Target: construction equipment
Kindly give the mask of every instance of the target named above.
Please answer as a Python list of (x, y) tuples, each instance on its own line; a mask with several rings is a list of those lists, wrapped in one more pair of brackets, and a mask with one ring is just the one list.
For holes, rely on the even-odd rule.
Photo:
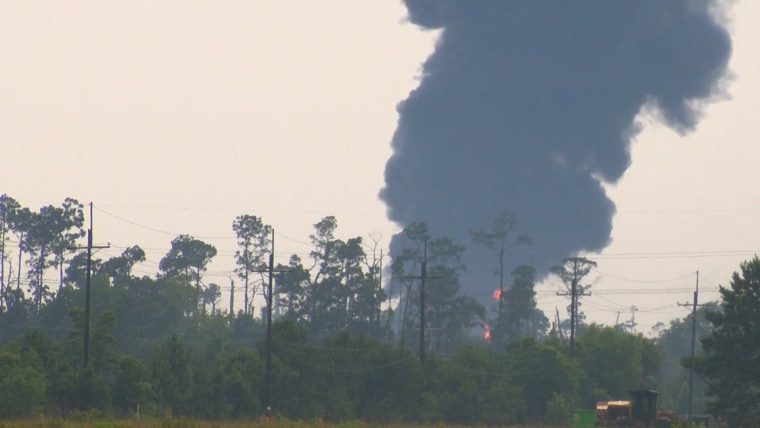
[(632, 400), (603, 401), (597, 402), (595, 426), (634, 427), (649, 427), (658, 428), (685, 427), (689, 425), (678, 414), (658, 408), (660, 393), (654, 390), (633, 390), (629, 392)]
[(631, 416), (632, 402), (629, 400), (617, 400), (613, 401), (600, 401), (596, 403), (596, 417), (595, 426), (612, 426), (615, 421), (622, 419), (629, 419)]

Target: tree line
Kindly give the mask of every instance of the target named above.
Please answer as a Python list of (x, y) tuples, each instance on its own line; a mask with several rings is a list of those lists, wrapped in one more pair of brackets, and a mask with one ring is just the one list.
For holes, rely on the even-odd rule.
[[(344, 240), (336, 236), (338, 221), (333, 215), (318, 220), (309, 239), (313, 247), (305, 259), (295, 254), (284, 264), (274, 266), (276, 317), (298, 321), (309, 328), (309, 337), (320, 339), (345, 331), (384, 341), (396, 340), (413, 348), (419, 324), (419, 281), (423, 260), (436, 284), (426, 291), (426, 327), (431, 333), (430, 347), (435, 351), (450, 353), (474, 332), (487, 329), (492, 341), (501, 345), (526, 337), (540, 338), (548, 332), (548, 320), (535, 304), (535, 269), (529, 265), (516, 266), (511, 272), (511, 287), (504, 287), (509, 270), (505, 264), (506, 251), (517, 245), (531, 245), (527, 236), (514, 237), (517, 224), (513, 213), (503, 212), (496, 217), (492, 228), (473, 231), (473, 242), (492, 251), (497, 260), (499, 280), (498, 302), (493, 309), (460, 292), (460, 278), (467, 268), (461, 260), (466, 247), (447, 237), (431, 237), (424, 222), (413, 223), (404, 229), (405, 243), (399, 254), (393, 254), (388, 287), (383, 286), (383, 255), (376, 240), (367, 242), (360, 236)], [(85, 235), (83, 205), (74, 198), (66, 198), (60, 206), (47, 205), (35, 210), (24, 207), (7, 194), (0, 197), (0, 305), (9, 316), (28, 321), (46, 316), (67, 293), (82, 286), (88, 265), (87, 255), (77, 244)], [(238, 243), (234, 254), (235, 276), (226, 287), (203, 277), (218, 252), (214, 246), (190, 235), (180, 235), (171, 240), (171, 248), (161, 259), (154, 277), (132, 275), (133, 269), (146, 261), (145, 251), (137, 245), (125, 249), (121, 255), (105, 260), (91, 259), (91, 273), (116, 289), (125, 287), (134, 279), (156, 283), (177, 282), (192, 287), (184, 291), (182, 301), (194, 303), (183, 310), (189, 318), (226, 312), (229, 317), (236, 317), (235, 290), (243, 291), (242, 315), (257, 318), (253, 303), (256, 296), (265, 297), (274, 229), (259, 216), (244, 214), (236, 217), (231, 224)], [(218, 307), (224, 288), (229, 289), (229, 309)], [(575, 257), (564, 260), (587, 267), (595, 264), (587, 259)], [(569, 285), (569, 274), (559, 265), (558, 275)], [(580, 278), (586, 274), (575, 269), (572, 273)], [(56, 279), (51, 281), (49, 272), (56, 270)]]
[[(499, 288), (496, 306), (491, 309), (459, 290), (464, 246), (446, 237), (431, 237), (424, 222), (414, 223), (403, 230), (406, 241), (401, 252), (392, 256), (390, 286), (382, 287), (383, 260), (376, 242), (365, 243), (362, 238), (337, 239), (337, 220), (330, 215), (315, 223), (308, 259), (293, 254), (287, 264), (274, 266), (277, 309), (273, 327), (271, 392), (267, 395), (264, 383), (265, 319), (254, 314), (253, 297), (265, 291), (273, 229), (258, 216), (240, 215), (231, 222), (238, 243), (235, 274), (244, 295), (243, 309), (235, 310), (232, 281), (230, 308), (218, 308), (222, 287), (203, 278), (207, 267), (217, 253), (216, 247), (186, 234), (175, 237), (155, 276), (137, 275), (133, 268), (146, 259), (140, 246), (127, 247), (120, 256), (91, 260), (92, 312), (89, 366), (82, 368), (86, 254), (72, 251), (84, 234), (83, 205), (68, 197), (60, 207), (46, 206), (34, 212), (5, 195), (0, 197), (0, 342), (0, 397), (2, 417), (19, 417), (42, 410), (61, 415), (94, 409), (105, 414), (124, 416), (137, 412), (158, 415), (185, 415), (208, 419), (251, 418), (261, 414), (268, 400), (276, 413), (290, 418), (363, 419), (381, 421), (437, 421), (457, 423), (518, 423), (567, 420), (571, 408), (592, 406), (597, 399), (626, 397), (626, 390), (638, 387), (662, 388), (664, 400), (680, 411), (683, 400), (681, 329), (688, 320), (676, 320), (653, 339), (616, 328), (586, 323), (582, 316), (576, 317), (576, 353), (568, 354), (567, 325), (551, 325), (535, 304), (535, 270), (527, 265), (506, 269), (504, 253), (516, 245), (530, 245), (529, 237), (517, 236), (514, 214), (499, 213), (491, 228), (473, 231), (473, 242), (492, 251), (501, 285), (509, 274), (512, 286)], [(425, 320), (427, 358), (423, 365), (418, 356), (420, 322), (418, 279), (423, 261), (436, 286), (426, 291)], [(581, 278), (593, 262), (583, 258), (567, 258), (554, 271), (561, 278)], [(58, 283), (48, 284), (46, 271), (56, 269)], [(481, 337), (485, 327), (491, 338)]]

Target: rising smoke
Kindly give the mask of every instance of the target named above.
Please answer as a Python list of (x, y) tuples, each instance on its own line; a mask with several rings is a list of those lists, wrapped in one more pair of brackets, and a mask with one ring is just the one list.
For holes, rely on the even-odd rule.
[[(400, 105), (398, 126), (392, 141), (393, 153), (385, 168), (385, 185), (380, 195), (387, 205), (390, 219), (402, 226), (415, 221), (427, 221), (433, 236), (449, 236), (468, 247), (470, 272), (486, 272), (466, 282), (484, 284), (470, 291), (482, 296), (493, 290), (492, 261), (471, 242), (469, 231), (481, 227), (489, 228), (499, 210), (515, 211), (521, 232), (530, 236), (536, 244), (526, 256), (541, 275), (570, 254), (603, 249), (609, 242), (615, 206), (599, 182), (615, 183), (630, 165), (629, 144), (638, 131), (634, 120), (644, 105), (655, 108), (666, 125), (684, 133), (695, 128), (701, 106), (719, 94), (731, 51), (730, 36), (714, 13), (726, 7), (719, 1), (699, 0), (546, 1), (478, 0), (405, 0), (410, 20), (423, 28), (442, 30), (434, 52), (424, 64), (422, 82)], [(398, 235), (391, 244), (392, 250), (400, 244)]]

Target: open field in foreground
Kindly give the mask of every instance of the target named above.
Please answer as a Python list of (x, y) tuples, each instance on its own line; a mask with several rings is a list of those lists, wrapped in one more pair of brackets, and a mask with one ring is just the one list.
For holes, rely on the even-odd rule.
[[(344, 422), (339, 424), (324, 423), (319, 421), (268, 421), (264, 420), (254, 421), (202, 421), (182, 418), (176, 419), (155, 419), (145, 418), (138, 420), (115, 420), (109, 419), (79, 420), (44, 419), (9, 421), (0, 421), (0, 428), (109, 428), (239, 428), (250, 427), (273, 428), (404, 428), (426, 428), (426, 425), (409, 425), (370, 423), (357, 421)], [(427, 428), (459, 428), (454, 425), (428, 425)], [(530, 426), (513, 427), (514, 428), (538, 428)]]

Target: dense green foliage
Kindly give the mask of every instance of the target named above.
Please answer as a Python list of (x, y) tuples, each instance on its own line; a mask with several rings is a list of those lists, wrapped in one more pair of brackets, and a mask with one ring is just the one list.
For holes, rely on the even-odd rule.
[[(677, 411), (682, 414), (687, 414), (688, 410), (689, 386), (690, 373), (682, 365), (682, 359), (690, 355), (691, 347), (692, 323), (692, 315), (690, 314), (684, 318), (672, 320), (666, 329), (663, 325), (659, 326), (659, 332), (656, 342), (664, 357), (661, 371), (662, 377), (658, 388), (662, 392), (661, 403), (663, 407)], [(712, 331), (712, 326), (705, 316), (707, 312), (716, 310), (716, 303), (712, 302), (697, 308), (696, 315), (696, 334), (695, 351), (697, 355), (703, 351), (699, 338), (706, 336)], [(692, 410), (694, 415), (704, 415), (708, 414), (704, 381), (703, 377), (696, 372), (693, 376), (694, 389)]]
[(708, 311), (706, 317), (713, 327), (712, 331), (701, 340), (704, 353), (693, 362), (685, 361), (687, 367), (693, 363), (696, 371), (702, 374), (707, 385), (708, 405), (713, 413), (720, 416), (732, 426), (760, 426), (760, 364), (760, 304), (760, 258), (756, 257), (741, 264), (740, 271), (734, 273), (729, 287), (720, 287), (720, 293), (722, 298), (718, 310)]
[[(393, 422), (425, 420), (465, 424), (514, 424), (543, 421), (550, 413), (556, 419), (559, 394), (567, 410), (579, 406), (590, 406), (596, 399), (612, 397), (606, 390), (618, 392), (629, 385), (639, 386), (641, 366), (636, 363), (618, 379), (592, 379), (597, 372), (584, 370), (585, 359), (573, 360), (568, 357), (563, 344), (549, 340), (544, 343), (528, 338), (501, 350), (490, 349), (485, 342), (460, 346), (449, 358), (431, 355), (423, 369), (415, 354), (394, 346), (343, 333), (315, 345), (309, 342), (306, 328), (286, 319), (273, 324), (271, 401), (276, 412), (289, 418), (304, 419), (319, 417), (332, 421), (354, 419)], [(0, 395), (14, 399), (3, 400), (4, 416), (29, 416), (42, 409), (53, 415), (66, 415), (69, 411), (97, 409), (104, 414), (123, 417), (137, 412), (155, 416), (182, 415), (205, 419), (255, 418), (264, 412), (264, 350), (259, 339), (259, 347), (237, 347), (218, 339), (208, 338), (205, 350), (195, 350), (188, 336), (172, 335), (144, 359), (113, 351), (113, 346), (104, 346), (98, 364), (82, 370), (79, 358), (81, 347), (79, 341), (52, 342), (36, 329), (21, 339), (4, 345), (0, 362)], [(646, 339), (610, 328), (594, 327), (586, 331), (599, 330), (638, 346)], [(642, 360), (640, 355), (627, 356), (620, 364), (629, 364), (629, 360)]]
[[(526, 237), (509, 240), (514, 229), (513, 216), (499, 215), (492, 230), (474, 233), (475, 241), (495, 251), (499, 280), (509, 271), (513, 286), (502, 290), (495, 313), (459, 290), (464, 246), (446, 237), (431, 237), (424, 222), (410, 225), (404, 232), (408, 239), (402, 252), (394, 255), (388, 289), (381, 285), (382, 264), (376, 245), (367, 246), (361, 238), (337, 239), (337, 219), (328, 216), (315, 223), (308, 258), (293, 255), (287, 265), (274, 266), (275, 288), (271, 348), (266, 345), (267, 325), (254, 309), (254, 298), (266, 291), (271, 228), (255, 215), (238, 216), (231, 224), (240, 250), (235, 254), (236, 272), (244, 297), (241, 311), (217, 307), (223, 288), (204, 279), (205, 269), (218, 252), (213, 246), (186, 234), (176, 237), (154, 276), (136, 275), (134, 267), (146, 261), (140, 246), (125, 248), (119, 257), (92, 260), (89, 365), (83, 368), (84, 292), (87, 256), (73, 249), (85, 232), (81, 204), (69, 198), (61, 206), (30, 211), (3, 194), (0, 203), (0, 418), (28, 417), (42, 412), (59, 417), (87, 411), (118, 418), (138, 413), (162, 418), (177, 415), (210, 420), (254, 419), (263, 415), (269, 403), (275, 413), (291, 419), (362, 420), (381, 422), (438, 422), (491, 425), (566, 422), (573, 408), (591, 408), (597, 400), (627, 397), (627, 389), (663, 386), (663, 369), (686, 371), (671, 364), (686, 355), (675, 345), (677, 322), (656, 340), (611, 327), (591, 324), (579, 329), (572, 357), (562, 336), (548, 330), (548, 320), (536, 306), (533, 268), (519, 265), (506, 271), (502, 258), (508, 246), (529, 243)], [(426, 361), (419, 361), (420, 300), (419, 283), (423, 259), (433, 286), (425, 292)], [(271, 389), (267, 389), (267, 355), (271, 355)], [(488, 325), (493, 326), (493, 340), (481, 337)], [(55, 282), (48, 281), (52, 269), (58, 274)]]

